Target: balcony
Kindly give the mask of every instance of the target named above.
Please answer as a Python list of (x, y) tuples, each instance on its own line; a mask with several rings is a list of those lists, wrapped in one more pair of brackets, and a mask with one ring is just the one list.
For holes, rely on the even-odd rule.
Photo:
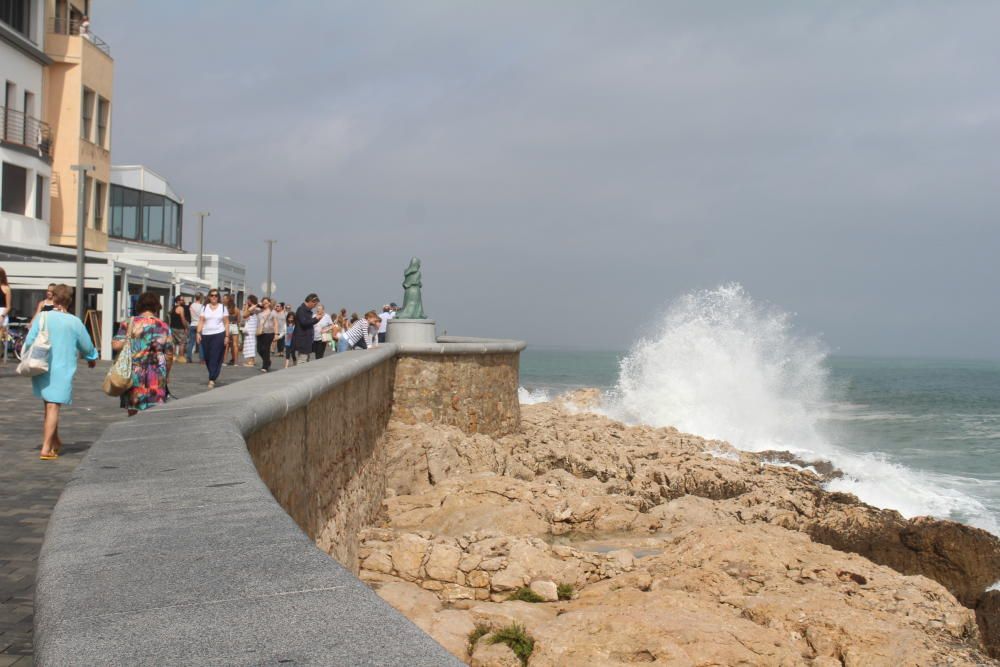
[(111, 55), (109, 45), (90, 30), (88, 24), (84, 24), (81, 20), (73, 18), (52, 17), (49, 22), (49, 33), (70, 36), (78, 36), (90, 42), (97, 48), (110, 58)]
[(0, 106), (0, 139), (5, 143), (23, 147), (33, 151), (37, 151), (39, 157), (51, 162), (51, 134), (49, 125), (43, 121), (27, 115), (23, 112)]

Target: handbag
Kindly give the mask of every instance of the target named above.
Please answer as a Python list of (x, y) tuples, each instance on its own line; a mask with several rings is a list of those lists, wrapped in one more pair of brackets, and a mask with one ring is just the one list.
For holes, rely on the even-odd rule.
[(323, 342), (328, 343), (332, 343), (333, 341), (333, 337), (331, 333), (327, 332), (321, 334), (321, 338)]
[(102, 387), (105, 394), (109, 396), (120, 396), (133, 387), (132, 368), (132, 340), (131, 333), (134, 320), (130, 318), (126, 330), (126, 339), (125, 344), (116, 357), (104, 380)]
[(47, 327), (47, 313), (42, 313), (37, 336), (22, 358), (16, 370), (18, 375), (26, 377), (37, 376), (49, 372), (49, 360), (51, 349)]

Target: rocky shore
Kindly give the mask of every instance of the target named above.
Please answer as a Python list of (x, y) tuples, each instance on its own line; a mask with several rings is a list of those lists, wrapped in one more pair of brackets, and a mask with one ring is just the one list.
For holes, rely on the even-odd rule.
[(895, 512), (867, 506), (851, 495), (823, 491), (823, 480), (839, 473), (826, 462), (797, 462), (784, 452), (753, 454), (668, 428), (631, 427), (573, 407), (592, 401), (595, 394), (583, 391), (566, 400), (523, 407), (521, 432), (500, 439), (468, 434), (448, 426), (389, 424), (388, 494), (378, 523), (359, 532), (358, 571), (365, 582), (458, 657), (474, 665), (603, 665), (645, 663), (682, 665), (989, 665), (1000, 648), (1000, 600), (985, 590), (1000, 578), (1000, 540), (987, 532), (950, 522), (923, 518), (907, 520)]

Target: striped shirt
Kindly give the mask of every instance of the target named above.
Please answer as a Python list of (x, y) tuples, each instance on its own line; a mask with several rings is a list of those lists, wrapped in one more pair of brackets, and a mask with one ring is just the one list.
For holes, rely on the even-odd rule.
[(349, 347), (354, 347), (364, 340), (367, 348), (368, 333), (369, 325), (366, 319), (362, 318), (353, 324), (344, 335), (346, 336)]

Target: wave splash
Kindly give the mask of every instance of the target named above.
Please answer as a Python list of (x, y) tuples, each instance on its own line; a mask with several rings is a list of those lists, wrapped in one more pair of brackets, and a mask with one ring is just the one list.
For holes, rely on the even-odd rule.
[(791, 314), (753, 300), (739, 284), (733, 283), (683, 296), (664, 313), (655, 336), (637, 342), (621, 363), (618, 383), (607, 395), (603, 412), (625, 422), (674, 427), (703, 437), (724, 440), (747, 451), (786, 450), (801, 456), (831, 460), (846, 476), (829, 484), (831, 489), (855, 493), (863, 502), (900, 511), (905, 516), (928, 515), (961, 520), (1000, 534), (1000, 526), (980, 501), (959, 491), (944, 476), (915, 471), (891, 461), (878, 452), (860, 453), (837, 446), (820, 426), (830, 415), (833, 393), (826, 363), (827, 349), (819, 338), (799, 334), (794, 328)]

